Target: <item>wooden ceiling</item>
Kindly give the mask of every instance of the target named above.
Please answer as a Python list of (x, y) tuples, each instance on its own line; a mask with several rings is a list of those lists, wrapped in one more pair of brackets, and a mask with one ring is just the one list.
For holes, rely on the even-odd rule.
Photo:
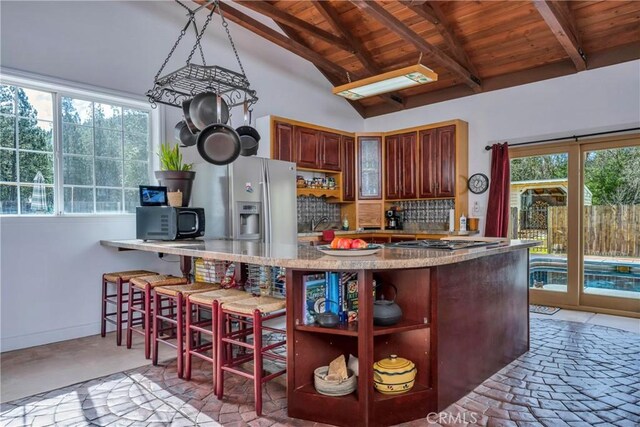
[[(640, 58), (640, 1), (360, 1), (252, 1), (234, 0), (239, 4), (274, 20), (286, 35), (272, 29), (242, 12), (228, 0), (220, 4), (226, 18), (312, 62), (334, 86), (421, 62), (439, 74), (438, 82), (349, 103), (365, 118), (442, 101), (565, 75)], [(194, 0), (201, 5), (207, 0)]]

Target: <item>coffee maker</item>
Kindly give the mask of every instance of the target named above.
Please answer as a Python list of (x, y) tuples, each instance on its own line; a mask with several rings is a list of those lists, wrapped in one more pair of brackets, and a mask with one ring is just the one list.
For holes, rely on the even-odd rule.
[(393, 230), (402, 230), (402, 223), (400, 215), (398, 211), (392, 207), (392, 208), (386, 211), (386, 229)]

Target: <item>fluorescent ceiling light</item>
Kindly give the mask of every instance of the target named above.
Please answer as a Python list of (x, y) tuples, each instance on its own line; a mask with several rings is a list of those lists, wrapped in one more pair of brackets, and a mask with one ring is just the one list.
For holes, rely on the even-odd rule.
[(420, 64), (415, 65), (363, 79), (358, 81), (339, 86), (333, 89), (333, 93), (339, 96), (352, 100), (356, 100), (389, 92), (399, 90), (432, 82), (437, 81), (438, 77), (434, 71)]

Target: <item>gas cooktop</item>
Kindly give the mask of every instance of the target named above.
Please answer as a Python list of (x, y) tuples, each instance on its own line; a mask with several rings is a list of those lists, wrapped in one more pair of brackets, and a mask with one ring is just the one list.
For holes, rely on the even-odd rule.
[(416, 249), (433, 249), (454, 250), (471, 248), (476, 247), (494, 246), (499, 244), (498, 242), (494, 242), (462, 240), (441, 240), (427, 239), (425, 240), (418, 240), (395, 242), (386, 244), (387, 247), (395, 248)]

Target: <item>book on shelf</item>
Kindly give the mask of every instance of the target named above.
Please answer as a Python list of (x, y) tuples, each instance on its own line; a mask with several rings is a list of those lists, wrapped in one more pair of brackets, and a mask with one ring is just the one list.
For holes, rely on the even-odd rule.
[(325, 303), (327, 285), (326, 274), (309, 274), (302, 277), (303, 291), (303, 301), (302, 314), (303, 322), (306, 326), (315, 323), (315, 314), (324, 312), (326, 308)]
[(353, 272), (344, 272), (341, 276), (341, 289), (343, 297), (342, 304), (342, 309), (344, 313), (342, 319), (344, 318), (346, 322), (352, 322), (357, 320), (358, 304), (358, 286), (357, 273)]

